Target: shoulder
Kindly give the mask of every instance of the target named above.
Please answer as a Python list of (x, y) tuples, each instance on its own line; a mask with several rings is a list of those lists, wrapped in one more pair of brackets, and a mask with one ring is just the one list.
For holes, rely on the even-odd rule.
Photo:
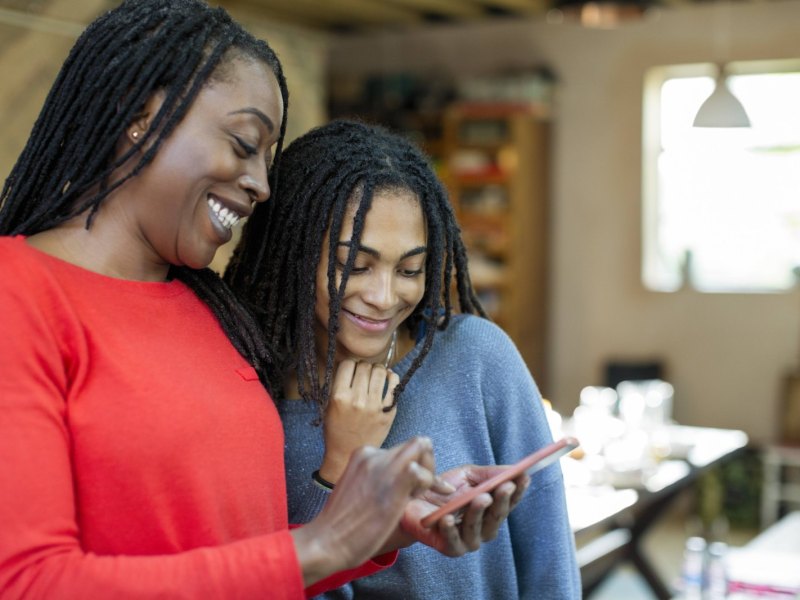
[(4, 270), (9, 270), (18, 268), (23, 264), (33, 260), (33, 249), (26, 244), (24, 236), (0, 236), (0, 267)]
[(470, 361), (490, 362), (501, 361), (505, 363), (509, 360), (521, 360), (515, 344), (504, 330), (490, 320), (473, 315), (455, 315), (445, 330), (441, 332), (440, 343), (448, 347), (448, 351), (460, 353), (464, 359)]
[(510, 338), (500, 327), (490, 320), (475, 315), (467, 314), (457, 314), (452, 316), (447, 328), (443, 330), (442, 334), (446, 336), (456, 336), (462, 339), (472, 339), (496, 343), (503, 343), (510, 342)]
[(0, 236), (0, 289), (5, 290), (14, 289), (18, 290), (29, 288), (35, 291), (40, 291), (45, 286), (43, 281), (47, 276), (47, 271), (43, 263), (38, 259), (36, 250), (30, 247), (22, 236)]

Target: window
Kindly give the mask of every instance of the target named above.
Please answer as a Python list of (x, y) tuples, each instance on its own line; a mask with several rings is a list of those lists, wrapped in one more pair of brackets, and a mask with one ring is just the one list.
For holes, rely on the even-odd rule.
[(740, 129), (692, 128), (692, 122), (699, 107), (713, 90), (715, 70), (712, 65), (660, 67), (650, 70), (645, 83), (643, 169), (643, 281), (650, 290), (674, 291), (686, 285), (705, 292), (771, 292), (792, 289), (800, 276), (800, 60), (789, 63), (733, 63), (729, 67), (728, 85), (745, 107), (753, 127)]

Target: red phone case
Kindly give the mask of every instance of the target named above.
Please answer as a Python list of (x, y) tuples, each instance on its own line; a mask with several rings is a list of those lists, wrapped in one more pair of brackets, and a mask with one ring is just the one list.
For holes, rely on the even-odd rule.
[(452, 513), (465, 506), (481, 493), (492, 491), (501, 484), (515, 478), (526, 471), (531, 474), (553, 463), (565, 454), (576, 448), (579, 444), (578, 440), (572, 437), (565, 437), (550, 444), (528, 455), (515, 464), (508, 467), (504, 471), (474, 487), (469, 488), (446, 503), (438, 509), (421, 520), (422, 526), (429, 528), (445, 515)]

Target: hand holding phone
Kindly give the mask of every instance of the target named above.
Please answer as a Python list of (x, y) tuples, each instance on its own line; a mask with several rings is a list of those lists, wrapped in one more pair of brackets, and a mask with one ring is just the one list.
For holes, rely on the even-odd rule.
[(482, 493), (486, 492), (490, 493), (503, 483), (513, 479), (526, 472), (530, 475), (552, 464), (562, 456), (576, 448), (579, 444), (578, 440), (572, 437), (565, 437), (550, 444), (530, 454), (515, 464), (508, 467), (500, 473), (476, 486), (459, 493), (435, 511), (422, 519), (421, 523), (424, 527), (429, 528), (445, 515), (454, 513), (468, 505), (473, 499)]

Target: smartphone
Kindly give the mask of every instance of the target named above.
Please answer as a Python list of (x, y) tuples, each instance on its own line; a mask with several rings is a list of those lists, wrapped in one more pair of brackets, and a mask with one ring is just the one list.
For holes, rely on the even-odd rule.
[(526, 472), (530, 475), (555, 462), (561, 457), (579, 446), (578, 440), (572, 437), (565, 437), (550, 444), (528, 455), (514, 465), (510, 465), (500, 473), (474, 487), (470, 487), (447, 502), (438, 509), (421, 520), (421, 524), (427, 528), (432, 526), (445, 515), (454, 513), (464, 508), (478, 495), (485, 492), (491, 492), (504, 482), (511, 480)]

